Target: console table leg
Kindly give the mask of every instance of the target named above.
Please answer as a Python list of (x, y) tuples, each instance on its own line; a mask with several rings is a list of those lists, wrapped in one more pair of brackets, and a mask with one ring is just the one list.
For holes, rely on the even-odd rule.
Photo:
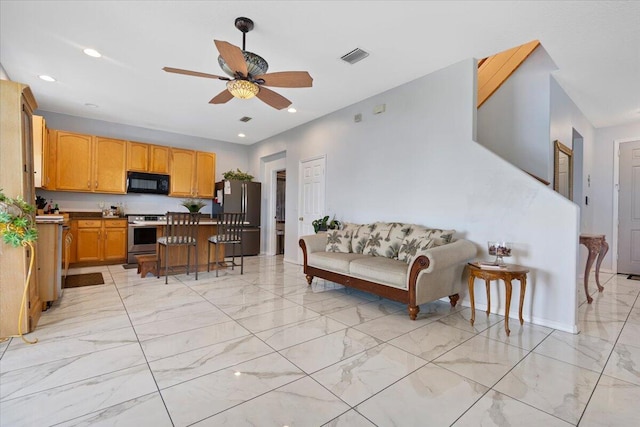
[(524, 299), (526, 288), (526, 276), (520, 279), (521, 288), (520, 291), (519, 315), (520, 324), (523, 325), (524, 321), (523, 320), (523, 315), (522, 315)]
[(588, 283), (590, 270), (593, 264), (596, 254), (597, 253), (593, 250), (589, 249), (588, 259), (587, 259), (584, 277), (584, 286), (588, 304), (591, 304), (593, 300), (591, 296), (589, 294), (588, 287)]
[(508, 337), (510, 335), (510, 331), (508, 323), (509, 323), (510, 301), (511, 301), (512, 289), (511, 279), (510, 278), (505, 280), (506, 293), (505, 312), (505, 331)]
[(489, 315), (490, 313), (490, 307), (491, 303), (490, 298), (490, 280), (486, 279), (485, 278), (485, 283), (487, 299), (487, 307), (486, 314)]
[(597, 258), (596, 265), (595, 273), (596, 281), (599, 292), (602, 292), (604, 288), (600, 285), (599, 278), (599, 272), (602, 261), (608, 251), (609, 247), (608, 243), (605, 241), (603, 241)]
[(475, 319), (475, 311), (474, 290), (474, 278), (471, 274), (468, 280), (469, 293), (471, 306), (471, 317), (470, 322), (472, 326), (473, 326)]

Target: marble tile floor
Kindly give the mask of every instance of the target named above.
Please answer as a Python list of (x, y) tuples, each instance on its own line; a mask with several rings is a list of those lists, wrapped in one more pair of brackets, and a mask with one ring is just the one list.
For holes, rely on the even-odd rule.
[(403, 305), (317, 279), (309, 288), (299, 266), (282, 262), (282, 257), (250, 257), (245, 260), (245, 275), (229, 271), (216, 278), (214, 274), (172, 276), (166, 286), (163, 279), (144, 278), (118, 265), (74, 270), (71, 274), (102, 271), (105, 285), (66, 289), (62, 298), (43, 314), (37, 329), (27, 337), (40, 342), (28, 346), (16, 337), (0, 344), (0, 426), (13, 426), (280, 426), (627, 426), (640, 420), (640, 283), (621, 275), (601, 274), (605, 292), (598, 293), (593, 283), (594, 303), (587, 306), (581, 284), (577, 284), (581, 334), (573, 334), (511, 320), (511, 337), (504, 335), (504, 317), (477, 311), (475, 326), (469, 324), (470, 308), (460, 306), (452, 310), (447, 302), (426, 303), (415, 323), (409, 320)]

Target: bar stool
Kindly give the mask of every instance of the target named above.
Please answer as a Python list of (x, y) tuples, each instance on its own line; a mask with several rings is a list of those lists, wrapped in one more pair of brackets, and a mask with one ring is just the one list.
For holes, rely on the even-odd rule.
[(159, 247), (157, 257), (158, 269), (157, 276), (159, 279), (162, 268), (160, 257), (160, 248), (164, 247), (165, 279), (165, 284), (168, 284), (168, 268), (174, 268), (169, 266), (168, 251), (168, 247), (186, 246), (187, 250), (187, 255), (186, 274), (189, 275), (190, 257), (190, 250), (193, 246), (195, 254), (195, 279), (198, 280), (197, 242), (197, 228), (199, 223), (200, 213), (167, 212), (166, 217), (166, 222), (165, 235), (157, 239)]
[(211, 260), (210, 259), (211, 245), (215, 245), (214, 254), (214, 262), (216, 266), (216, 277), (218, 277), (220, 263), (218, 263), (218, 249), (217, 245), (233, 245), (232, 260), (232, 271), (235, 266), (235, 247), (240, 244), (241, 270), (241, 274), (243, 274), (243, 242), (242, 237), (245, 219), (245, 213), (222, 213), (217, 215), (217, 232), (215, 236), (211, 236), (208, 240), (207, 263), (207, 271), (210, 271)]

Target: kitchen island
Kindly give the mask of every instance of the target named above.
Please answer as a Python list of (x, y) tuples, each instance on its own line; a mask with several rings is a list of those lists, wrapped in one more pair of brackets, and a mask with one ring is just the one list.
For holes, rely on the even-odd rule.
[[(217, 234), (217, 219), (201, 218), (198, 226), (196, 252), (197, 250), (198, 271), (206, 271), (207, 264), (208, 238)], [(186, 270), (187, 254), (187, 246), (179, 246), (177, 247), (169, 247), (167, 252), (168, 256), (168, 266), (173, 268), (173, 271), (180, 273)], [(151, 225), (157, 227), (157, 238), (164, 236), (166, 231), (166, 222), (162, 221), (134, 221), (133, 226), (147, 226)], [(223, 260), (225, 255), (225, 249), (224, 245), (216, 245), (212, 250), (218, 249), (218, 261)], [(164, 254), (164, 250), (160, 251), (156, 243), (156, 252), (161, 257), (158, 267), (165, 266)], [(191, 263), (194, 264), (194, 254), (192, 248), (191, 251)], [(158, 273), (164, 276), (164, 269)], [(212, 262), (215, 256), (212, 252), (211, 256)], [(212, 270), (219, 267), (212, 265)]]

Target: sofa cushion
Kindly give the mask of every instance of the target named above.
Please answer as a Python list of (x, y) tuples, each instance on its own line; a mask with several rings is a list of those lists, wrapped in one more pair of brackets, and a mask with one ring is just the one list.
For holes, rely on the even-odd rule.
[(327, 237), (326, 252), (332, 252), (349, 253), (353, 252), (352, 247), (352, 239), (353, 233), (361, 226), (357, 224), (344, 223), (340, 230), (328, 230)]
[(357, 277), (374, 282), (383, 284), (397, 288), (406, 289), (407, 285), (407, 265), (403, 262), (389, 258), (381, 257), (364, 256), (366, 257), (353, 259), (350, 264), (349, 269), (349, 273), (355, 277)]
[(406, 232), (405, 224), (399, 223), (376, 223), (376, 228), (372, 231), (363, 253), (374, 256), (385, 257), (395, 259), (397, 259), (400, 248)]
[(321, 252), (314, 252), (309, 254), (308, 253), (307, 264), (310, 266), (341, 273), (348, 274), (349, 272), (349, 265), (352, 260), (370, 256), (361, 254), (349, 253)]
[(362, 254), (367, 243), (369, 239), (370, 234), (376, 228), (377, 224), (375, 223), (373, 224), (366, 224), (360, 225), (354, 233), (352, 237), (352, 252)]

